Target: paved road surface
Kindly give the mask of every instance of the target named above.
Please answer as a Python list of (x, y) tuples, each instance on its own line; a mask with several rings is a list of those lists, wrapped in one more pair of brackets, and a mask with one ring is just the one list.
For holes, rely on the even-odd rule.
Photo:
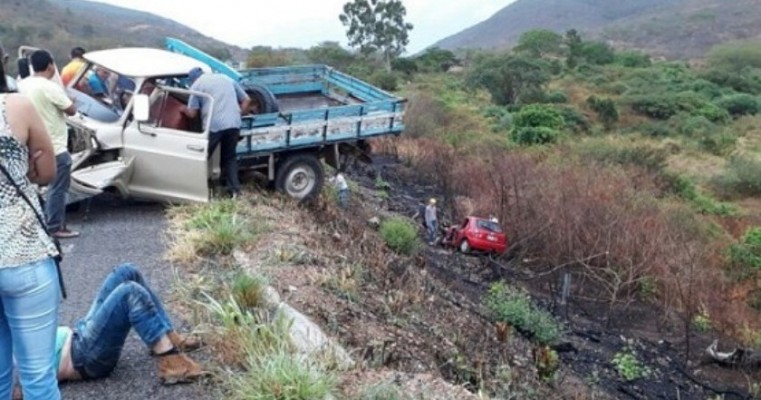
[[(172, 282), (172, 269), (160, 259), (164, 251), (163, 230), (166, 225), (163, 206), (151, 204), (136, 204), (114, 199), (95, 199), (86, 219), (83, 212), (69, 214), (69, 225), (83, 234), (80, 238), (62, 242), (66, 255), (63, 263), (64, 277), (69, 297), (62, 304), (59, 323), (71, 325), (86, 313), (102, 281), (114, 265), (124, 262), (133, 262), (139, 266), (153, 288), (161, 294), (168, 290)], [(159, 383), (155, 363), (134, 331), (129, 336), (120, 361), (113, 374), (107, 379), (84, 382), (73, 382), (62, 385), (62, 394), (65, 399), (188, 399), (200, 400), (216, 398), (209, 389), (201, 384), (163, 386)]]

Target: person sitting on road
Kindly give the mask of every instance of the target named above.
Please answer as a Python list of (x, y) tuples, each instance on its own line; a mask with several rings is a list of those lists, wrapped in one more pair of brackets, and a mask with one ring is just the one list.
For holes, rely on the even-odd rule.
[(147, 284), (138, 269), (129, 263), (116, 266), (104, 281), (87, 315), (76, 323), (74, 327), (60, 326), (57, 331), (55, 364), (59, 381), (97, 379), (109, 376), (117, 364), (130, 329), (134, 328), (153, 356), (157, 358), (158, 375), (163, 384), (173, 384), (193, 381), (205, 374), (197, 363), (183, 353), (200, 348), (200, 341), (182, 336), (175, 331), (160, 300)]

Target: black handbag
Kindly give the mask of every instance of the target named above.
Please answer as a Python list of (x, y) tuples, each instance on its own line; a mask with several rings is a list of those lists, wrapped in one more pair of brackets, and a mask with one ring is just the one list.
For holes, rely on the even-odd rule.
[[(16, 189), (17, 193), (28, 205), (34, 213), (39, 223), (53, 242), (57, 250), (58, 254), (54, 259), (56, 266), (59, 284), (62, 296), (64, 299), (67, 297), (60, 264), (61, 264), (63, 257), (63, 252), (62, 252), (59, 240), (52, 236), (49, 231), (46, 223), (29, 198), (15, 181), (5, 167), (0, 162), (0, 171), (14, 187)], [(44, 208), (44, 201), (38, 194), (41, 207)]]

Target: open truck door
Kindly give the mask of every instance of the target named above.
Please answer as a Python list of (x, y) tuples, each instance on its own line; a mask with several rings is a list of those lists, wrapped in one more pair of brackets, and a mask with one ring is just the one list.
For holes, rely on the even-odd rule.
[(128, 187), (131, 195), (145, 198), (183, 202), (208, 202), (210, 197), (208, 180), (209, 176), (208, 163), (209, 123), (202, 124), (199, 120), (191, 121), (182, 112), (191, 94), (202, 97), (211, 104), (211, 113), (214, 106), (212, 98), (205, 94), (182, 89), (158, 86), (149, 95), (143, 94), (135, 95), (133, 107), (134, 117), (125, 130), (123, 156), (128, 158), (133, 157), (135, 161)]

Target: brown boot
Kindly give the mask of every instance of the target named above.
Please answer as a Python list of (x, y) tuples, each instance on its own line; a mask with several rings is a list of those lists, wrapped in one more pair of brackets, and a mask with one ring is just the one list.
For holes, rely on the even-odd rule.
[(178, 383), (184, 383), (191, 382), (206, 374), (198, 364), (187, 356), (176, 352), (176, 350), (167, 354), (159, 355), (158, 366), (160, 379), (163, 384), (170, 385)]
[(202, 344), (200, 340), (193, 338), (184, 336), (174, 331), (169, 331), (167, 335), (169, 339), (174, 346), (181, 351), (186, 352), (194, 351), (201, 347)]

